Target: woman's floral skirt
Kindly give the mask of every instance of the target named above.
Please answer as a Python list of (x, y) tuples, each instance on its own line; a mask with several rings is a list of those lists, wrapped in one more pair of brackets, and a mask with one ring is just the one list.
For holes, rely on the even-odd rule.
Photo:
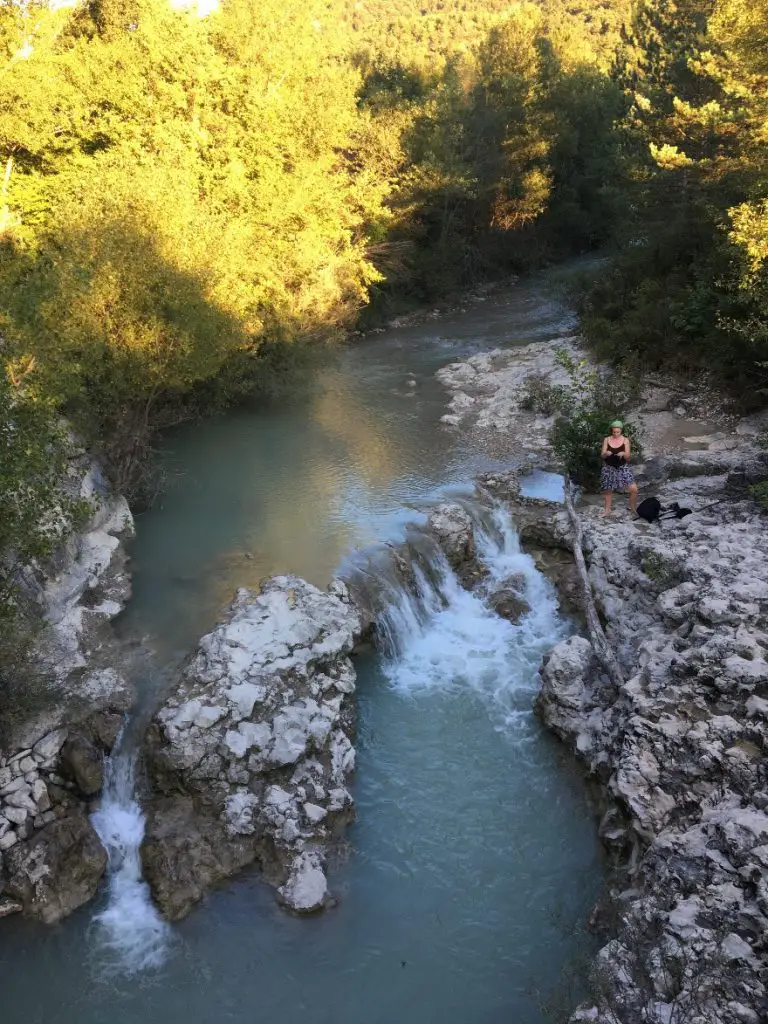
[(630, 467), (626, 465), (619, 467), (604, 465), (601, 471), (601, 490), (606, 491), (614, 491), (618, 492), (625, 491), (634, 483), (634, 478)]

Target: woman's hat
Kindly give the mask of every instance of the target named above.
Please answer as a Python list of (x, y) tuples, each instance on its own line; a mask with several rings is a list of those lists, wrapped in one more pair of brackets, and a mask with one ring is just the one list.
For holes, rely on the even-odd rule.
[(623, 424), (624, 425), (622, 421), (617, 419), (618, 420), (615, 420), (610, 423), (610, 427), (611, 429), (616, 428), (623, 428)]

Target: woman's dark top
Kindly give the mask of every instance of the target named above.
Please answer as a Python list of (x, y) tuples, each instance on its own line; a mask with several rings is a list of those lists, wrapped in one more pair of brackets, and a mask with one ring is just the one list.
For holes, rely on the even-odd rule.
[(613, 446), (608, 441), (607, 446), (609, 453), (605, 458), (605, 463), (616, 468), (623, 466), (623, 460), (619, 458), (619, 453), (625, 449), (625, 442), (623, 442), (618, 446)]

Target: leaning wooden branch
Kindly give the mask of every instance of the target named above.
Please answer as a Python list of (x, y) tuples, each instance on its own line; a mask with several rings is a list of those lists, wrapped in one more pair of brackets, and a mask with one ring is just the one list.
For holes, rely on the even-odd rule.
[(573, 532), (573, 551), (581, 589), (589, 636), (597, 659), (616, 687), (622, 686), (625, 681), (619, 664), (602, 628), (596, 609), (583, 551), (583, 538), (580, 519), (574, 507), (571, 495), (571, 482), (566, 478), (565, 501)]

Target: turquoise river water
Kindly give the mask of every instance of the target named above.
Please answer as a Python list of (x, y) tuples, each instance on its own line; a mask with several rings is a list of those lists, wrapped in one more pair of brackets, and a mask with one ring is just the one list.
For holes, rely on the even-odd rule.
[[(192, 916), (163, 934), (160, 966), (136, 971), (128, 960), (107, 971), (95, 916), (111, 899), (106, 888), (96, 902), (53, 929), (7, 920), (0, 927), (1, 1024), (304, 1024), (539, 1024), (560, 1019), (543, 1006), (592, 949), (582, 925), (600, 886), (602, 865), (593, 816), (576, 769), (531, 713), (541, 655), (570, 628), (559, 618), (549, 586), (520, 551), (509, 523), (501, 515), (483, 543), (493, 572), (523, 571), (534, 611), (516, 627), (497, 618), (445, 573), (435, 605), (419, 622), (398, 606), (391, 609), (397, 649), (358, 657), (357, 820), (349, 833), (349, 850), (330, 875), (339, 906), (316, 918), (300, 919), (285, 915), (255, 872), (247, 872), (207, 898)], [(211, 625), (237, 586), (253, 584), (272, 572), (295, 572), (322, 586), (368, 546), (397, 537), (443, 494), (466, 492), (475, 472), (506, 463), (503, 450), (492, 460), (438, 424), (447, 399), (433, 375), (441, 365), (476, 351), (558, 336), (573, 328), (572, 316), (544, 276), (469, 305), (466, 312), (373, 336), (340, 352), (310, 395), (280, 409), (237, 413), (179, 430), (165, 440), (170, 487), (157, 507), (139, 517), (132, 553), (134, 595), (118, 626), (123, 635), (144, 637), (161, 666), (176, 662)], [(117, 925), (129, 940), (137, 919), (120, 909)]]

